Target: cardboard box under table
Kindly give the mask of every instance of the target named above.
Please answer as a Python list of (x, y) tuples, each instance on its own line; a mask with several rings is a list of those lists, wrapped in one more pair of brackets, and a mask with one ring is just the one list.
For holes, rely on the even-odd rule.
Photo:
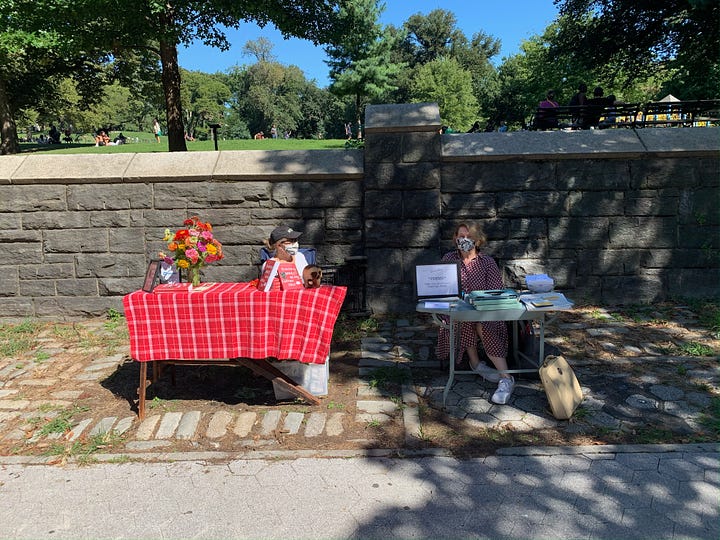
[(324, 364), (329, 356), (333, 329), (346, 293), (346, 288), (326, 285), (316, 289), (262, 292), (247, 283), (211, 283), (193, 289), (188, 283), (172, 285), (160, 285), (150, 293), (139, 290), (125, 296), (123, 302), (129, 331), (131, 357), (140, 363), (140, 377), (138, 415), (144, 419), (148, 361), (153, 363), (152, 382), (160, 376), (160, 364), (203, 365), (241, 365), (270, 380), (278, 387), (313, 404), (319, 403), (318, 398), (272, 364), (270, 360), (291, 360), (309, 364)]

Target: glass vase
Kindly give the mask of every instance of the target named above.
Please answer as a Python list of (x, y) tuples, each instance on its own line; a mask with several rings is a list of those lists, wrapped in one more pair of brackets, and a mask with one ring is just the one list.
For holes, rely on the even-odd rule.
[(192, 286), (192, 287), (196, 287), (200, 285), (200, 267), (188, 267), (188, 280)]

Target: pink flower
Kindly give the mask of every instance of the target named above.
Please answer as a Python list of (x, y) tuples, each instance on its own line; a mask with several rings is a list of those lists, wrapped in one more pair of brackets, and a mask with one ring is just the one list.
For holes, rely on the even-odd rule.
[(204, 231), (200, 233), (201, 238), (208, 242), (212, 241), (213, 237), (212, 233), (208, 231)]
[(209, 264), (218, 260), (220, 259), (215, 255), (209, 254), (208, 254), (206, 258), (205, 259), (205, 263)]
[(197, 263), (197, 262), (199, 258), (199, 254), (197, 250), (193, 248), (189, 248), (185, 250), (185, 255), (193, 264)]

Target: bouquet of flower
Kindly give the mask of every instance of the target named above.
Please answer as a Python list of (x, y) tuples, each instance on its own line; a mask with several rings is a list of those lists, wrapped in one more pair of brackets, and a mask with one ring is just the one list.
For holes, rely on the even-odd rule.
[(183, 228), (172, 234), (169, 228), (165, 230), (164, 241), (168, 242), (167, 247), (170, 253), (159, 252), (160, 257), (168, 264), (176, 264), (178, 268), (187, 271), (188, 279), (194, 287), (200, 284), (200, 268), (223, 258), (222, 244), (213, 237), (212, 226), (209, 222), (202, 222), (198, 216), (193, 216), (183, 222)]

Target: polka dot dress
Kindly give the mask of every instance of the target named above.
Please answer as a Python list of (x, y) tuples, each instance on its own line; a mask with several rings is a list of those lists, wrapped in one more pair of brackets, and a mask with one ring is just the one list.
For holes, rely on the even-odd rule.
[[(480, 254), (466, 264), (462, 262), (459, 252), (455, 250), (443, 256), (442, 261), (461, 261), (461, 282), (463, 291), (487, 290), (503, 288), (502, 276), (498, 267), (492, 257), (484, 254)], [(508, 334), (506, 322), (502, 321), (481, 322), (482, 334), (482, 346), (488, 356), (506, 357), (508, 348)], [(466, 322), (464, 323), (457, 323), (460, 327), (458, 343), (458, 350), (455, 357), (457, 362), (461, 360), (464, 352), (471, 348), (477, 348), (478, 338), (475, 322)], [(449, 329), (440, 328), (436, 353), (440, 360), (448, 359), (450, 350), (449, 337)]]

